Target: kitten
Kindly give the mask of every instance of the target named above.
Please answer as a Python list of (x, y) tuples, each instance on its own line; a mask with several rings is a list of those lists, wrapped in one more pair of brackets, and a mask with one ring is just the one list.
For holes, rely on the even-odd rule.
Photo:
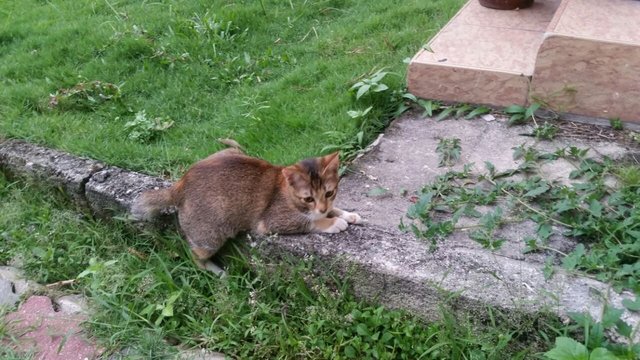
[(361, 223), (361, 217), (357, 214), (344, 211), (332, 206), (337, 193), (339, 180), (338, 172), (339, 161), (338, 152), (322, 157), (306, 159), (287, 167), (273, 165), (265, 161), (245, 155), (234, 141), (225, 140), (224, 143), (233, 147), (215, 153), (193, 165), (179, 181), (169, 188), (144, 192), (133, 205), (132, 212), (135, 218), (149, 220), (158, 215), (161, 210), (173, 206), (177, 207), (180, 227), (190, 246), (196, 262), (200, 267), (216, 273), (223, 271), (209, 260), (228, 240), (245, 231), (260, 235), (272, 233), (286, 234), (314, 232), (336, 233), (345, 230), (349, 224)]

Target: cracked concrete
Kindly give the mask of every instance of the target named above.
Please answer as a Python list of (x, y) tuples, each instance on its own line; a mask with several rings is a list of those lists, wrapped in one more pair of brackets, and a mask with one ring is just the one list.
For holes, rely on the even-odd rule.
[(152, 188), (166, 187), (172, 184), (161, 179), (143, 174), (128, 171), (93, 160), (73, 156), (61, 151), (46, 148), (17, 140), (7, 140), (0, 143), (0, 168), (11, 177), (40, 179), (47, 185), (61, 188), (79, 205), (90, 209), (97, 215), (101, 217), (109, 217), (128, 212), (132, 202), (141, 191)]
[(41, 289), (42, 286), (33, 281), (26, 279), (20, 269), (10, 266), (0, 266), (0, 306), (5, 306), (12, 307), (17, 304), (21, 296)]
[[(367, 221), (362, 226), (351, 226), (346, 232), (338, 234), (308, 234), (292, 236), (277, 236), (254, 239), (254, 245), (266, 257), (292, 256), (303, 261), (310, 256), (320, 259), (334, 271), (350, 276), (354, 291), (359, 297), (380, 303), (389, 307), (406, 309), (427, 319), (438, 319), (440, 302), (452, 294), (457, 294), (456, 301), (460, 309), (474, 313), (484, 313), (489, 305), (516, 314), (546, 311), (565, 317), (568, 312), (586, 311), (599, 320), (606, 300), (619, 309), (624, 298), (634, 299), (633, 293), (617, 293), (608, 285), (578, 274), (569, 274), (557, 266), (553, 278), (546, 280), (543, 273), (545, 259), (553, 254), (544, 252), (524, 254), (524, 238), (536, 230), (532, 222), (508, 225), (500, 230), (500, 235), (508, 241), (498, 250), (489, 252), (462, 232), (456, 232), (430, 252), (430, 244), (398, 229), (399, 224), (411, 203), (412, 195), (448, 169), (438, 167), (438, 156), (435, 150), (440, 138), (460, 138), (463, 158), (452, 169), (460, 170), (465, 163), (475, 163), (477, 171), (484, 171), (484, 161), (491, 161), (498, 171), (514, 168), (520, 163), (512, 158), (512, 148), (525, 143), (545, 152), (568, 146), (589, 147), (591, 156), (627, 157), (635, 155), (635, 150), (616, 143), (561, 138), (548, 142), (539, 142), (522, 134), (530, 132), (526, 127), (507, 127), (503, 117), (491, 122), (480, 120), (450, 120), (439, 122), (432, 119), (422, 119), (412, 112), (395, 121), (375, 148), (355, 163), (352, 172), (342, 180), (336, 205), (346, 210), (359, 212)], [(70, 192), (100, 216), (126, 214), (133, 200), (142, 190), (170, 185), (167, 181), (82, 159), (75, 163), (63, 153), (31, 146), (20, 142), (10, 141), (0, 145), (0, 166), (12, 174), (34, 176), (60, 181), (66, 188), (83, 190)], [(542, 171), (548, 179), (566, 182), (570, 165), (560, 160), (543, 166)], [(574, 240), (560, 236), (557, 228), (548, 245), (567, 253), (576, 245)], [(640, 315), (626, 311), (622, 318), (634, 327), (640, 322)], [(82, 174), (70, 173), (70, 164), (77, 164)], [(383, 195), (374, 195), (370, 190), (379, 188), (387, 189)], [(62, 169), (56, 171), (56, 164), (62, 164)]]
[(93, 173), (103, 168), (104, 164), (94, 160), (76, 157), (63, 152), (34, 145), (20, 140), (7, 140), (0, 143), (0, 163), (5, 173), (13, 177), (32, 177), (38, 179), (46, 179), (47, 185), (63, 188), (72, 199), (82, 205), (86, 205), (84, 197), (85, 185)]

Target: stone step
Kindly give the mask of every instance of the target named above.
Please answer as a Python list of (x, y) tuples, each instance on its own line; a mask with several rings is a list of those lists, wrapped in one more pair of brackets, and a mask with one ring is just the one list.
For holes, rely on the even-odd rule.
[(557, 111), (601, 118), (619, 118), (626, 121), (640, 123), (640, 107), (637, 102), (640, 97), (640, 1), (626, 0), (591, 0), (569, 1), (565, 0), (549, 25), (545, 39), (539, 50), (532, 82), (531, 99), (541, 101)]
[(447, 101), (479, 103), (501, 106), (526, 103), (530, 79), (534, 72), (536, 54), (544, 38), (544, 34), (560, 3), (560, 0), (538, 1), (528, 10), (501, 11), (485, 8), (476, 0), (470, 0), (459, 12), (428, 44), (427, 48), (420, 51), (411, 61), (408, 73), (408, 85), (411, 92), (420, 97)]
[(531, 8), (509, 11), (488, 9), (480, 6), (477, 0), (470, 0), (448, 24), (411, 61), (408, 72), (408, 86), (410, 91), (420, 97), (453, 102), (464, 102), (502, 106), (517, 104), (524, 105), (535, 100), (559, 112), (599, 118), (618, 118), (630, 122), (640, 122), (640, 108), (636, 105), (640, 94), (640, 1), (628, 0), (536, 0)]

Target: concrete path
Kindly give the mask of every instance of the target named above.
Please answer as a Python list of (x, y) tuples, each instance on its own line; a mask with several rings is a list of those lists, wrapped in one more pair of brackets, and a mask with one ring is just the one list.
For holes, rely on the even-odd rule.
[[(495, 165), (497, 172), (518, 167), (521, 161), (513, 160), (513, 148), (523, 144), (548, 152), (568, 146), (588, 147), (590, 156), (598, 158), (605, 156), (618, 158), (636, 155), (638, 150), (615, 143), (559, 137), (555, 140), (538, 142), (533, 137), (521, 135), (532, 132), (527, 126), (508, 127), (504, 116), (490, 122), (482, 120), (447, 120), (439, 122), (429, 118), (424, 119), (414, 113), (404, 116), (393, 123), (375, 149), (357, 161), (352, 172), (341, 183), (336, 205), (346, 210), (358, 212), (367, 222), (362, 226), (351, 226), (346, 233), (335, 235), (309, 235), (270, 238), (261, 249), (273, 257), (279, 253), (294, 254), (299, 257), (312, 256), (323, 259), (333, 271), (350, 274), (356, 292), (359, 296), (377, 301), (391, 307), (408, 309), (428, 319), (438, 319), (440, 303), (454, 294), (458, 308), (475, 313), (485, 313), (487, 305), (508, 311), (514, 315), (542, 311), (552, 312), (564, 318), (570, 312), (588, 312), (596, 319), (600, 319), (606, 298), (613, 307), (622, 308), (621, 301), (625, 298), (634, 299), (634, 295), (626, 292), (618, 294), (608, 285), (577, 274), (569, 274), (556, 265), (554, 277), (546, 281), (544, 274), (544, 263), (547, 257), (556, 255), (550, 252), (523, 253), (526, 237), (535, 234), (536, 226), (532, 221), (508, 225), (499, 230), (498, 236), (507, 240), (500, 249), (493, 251), (485, 249), (465, 232), (455, 232), (443, 241), (439, 242), (435, 251), (430, 251), (430, 242), (399, 230), (399, 222), (411, 223), (404, 215), (415, 200), (414, 193), (452, 168), (440, 167), (436, 150), (440, 138), (459, 138), (462, 150), (461, 158), (452, 169), (460, 171), (465, 163), (474, 163), (477, 171), (485, 172), (484, 162), (489, 161)], [(542, 172), (547, 179), (568, 182), (568, 176), (573, 167), (563, 159), (542, 166)], [(567, 253), (575, 248), (576, 242), (560, 235), (561, 229), (556, 228), (548, 246)], [(640, 322), (639, 314), (626, 311), (622, 318), (634, 327)]]

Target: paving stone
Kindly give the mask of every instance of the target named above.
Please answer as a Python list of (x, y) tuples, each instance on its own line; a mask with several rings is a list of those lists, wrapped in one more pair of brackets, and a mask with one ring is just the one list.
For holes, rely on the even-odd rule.
[(58, 305), (58, 311), (65, 314), (88, 314), (88, 306), (86, 298), (82, 295), (78, 294), (74, 294), (72, 295), (68, 295), (61, 297), (56, 300), (56, 304)]
[(8, 333), (15, 339), (14, 345), (19, 352), (34, 352), (37, 359), (56, 360), (81, 360), (97, 358), (101, 352), (98, 347), (87, 340), (80, 325), (87, 317), (79, 314), (72, 315), (54, 311), (51, 299), (45, 296), (32, 296), (21, 305), (17, 311), (7, 314), (5, 318)]
[(217, 352), (208, 351), (204, 349), (191, 349), (189, 350), (184, 350), (179, 353), (178, 359), (183, 360), (222, 360), (226, 359), (224, 354)]
[(10, 281), (5, 279), (0, 279), (0, 307), (12, 307), (18, 303), (20, 297), (15, 292), (14, 284)]

